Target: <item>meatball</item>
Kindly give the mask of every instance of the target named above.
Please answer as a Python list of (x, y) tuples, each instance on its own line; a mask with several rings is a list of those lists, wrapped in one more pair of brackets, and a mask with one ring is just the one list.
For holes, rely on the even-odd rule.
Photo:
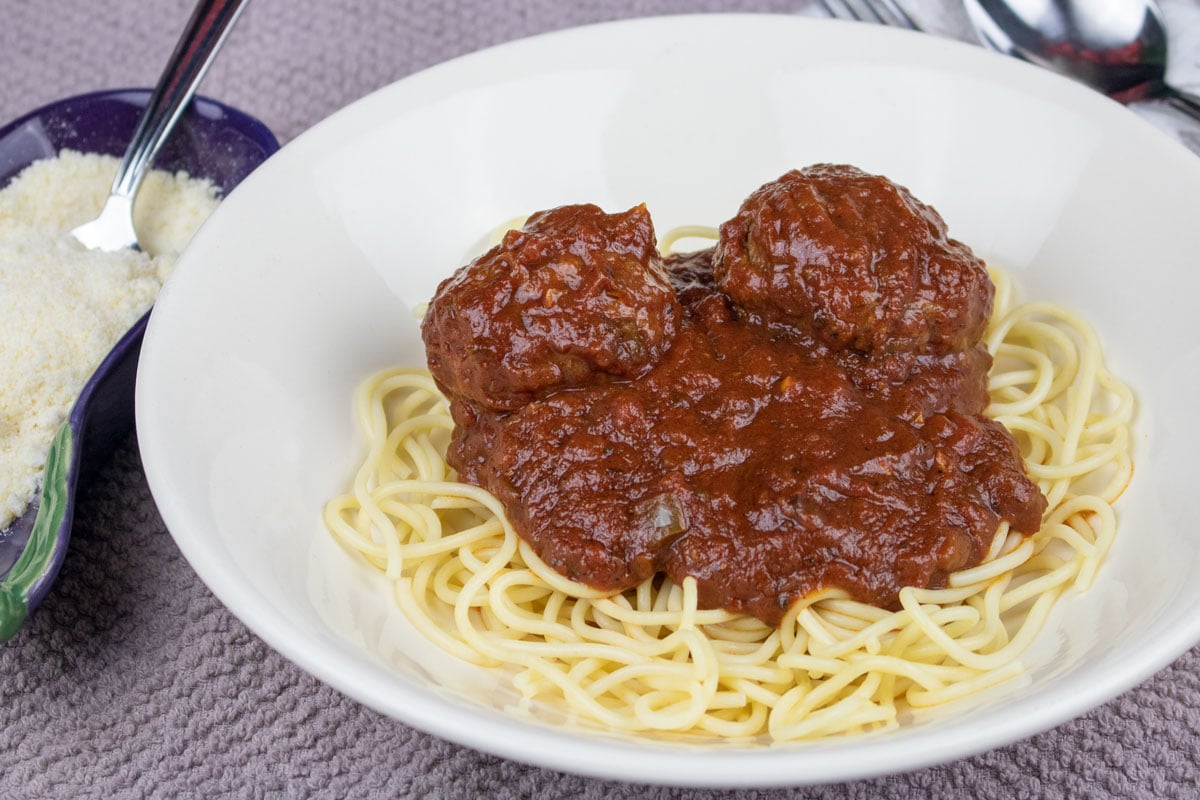
[(571, 205), (533, 214), (521, 230), (507, 232), (501, 243), (440, 284), (422, 325), (429, 368), (442, 390), (491, 410), (510, 411), (560, 390), (612, 380), (637, 378), (654, 365), (671, 344), (682, 313), (657, 251), (653, 226), (644, 205), (610, 216), (594, 205)]
[(850, 349), (873, 355), (921, 351), (940, 353), (964, 350), (980, 340), (990, 315), (993, 289), (982, 262), (963, 244), (947, 237), (945, 224), (936, 211), (914, 198), (905, 188), (850, 166), (822, 164), (791, 172), (755, 191), (742, 205), (734, 218), (722, 225), (713, 268), (719, 286), (737, 305), (770, 321), (783, 321), (808, 331), (833, 350)]

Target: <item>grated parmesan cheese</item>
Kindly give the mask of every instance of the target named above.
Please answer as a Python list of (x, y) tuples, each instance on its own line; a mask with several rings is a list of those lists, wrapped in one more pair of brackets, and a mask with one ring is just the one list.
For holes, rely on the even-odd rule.
[(117, 340), (148, 310), (180, 251), (219, 201), (212, 183), (154, 169), (146, 177), (135, 206), (135, 224), (143, 251), (108, 253), (86, 250), (69, 235), (72, 229), (98, 215), (120, 163), (115, 157), (64, 151), (56, 158), (34, 162), (0, 192), (0, 381), (0, 530), (6, 529), (26, 509), (38, 491), (50, 442), (90, 376)]

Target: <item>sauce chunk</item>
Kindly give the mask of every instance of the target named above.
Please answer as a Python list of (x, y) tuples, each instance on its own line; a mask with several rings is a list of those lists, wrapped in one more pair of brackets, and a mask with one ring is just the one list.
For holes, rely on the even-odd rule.
[(515, 528), (550, 566), (570, 578), (607, 591), (630, 588), (656, 573), (697, 579), (701, 606), (747, 613), (774, 625), (794, 601), (819, 590), (838, 589), (861, 601), (894, 608), (902, 586), (943, 587), (950, 572), (979, 564), (1001, 521), (1024, 533), (1036, 531), (1047, 502), (1026, 474), (1014, 438), (983, 414), (990, 357), (979, 341), (990, 313), (993, 289), (981, 262), (951, 238), (937, 213), (891, 182), (850, 167), (821, 165), (788, 174), (754, 192), (725, 226), (715, 249), (660, 260), (645, 208), (609, 216), (592, 206), (569, 206), (542, 213), (440, 286), (422, 327), (432, 374), (449, 398), (456, 425), (448, 458), (463, 480), (484, 487), (501, 499)]

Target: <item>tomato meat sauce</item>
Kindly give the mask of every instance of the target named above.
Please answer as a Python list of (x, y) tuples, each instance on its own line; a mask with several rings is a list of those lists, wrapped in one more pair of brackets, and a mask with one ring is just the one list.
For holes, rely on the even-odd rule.
[(656, 574), (696, 580), (701, 608), (726, 608), (776, 625), (794, 601), (823, 590), (842, 590), (855, 600), (894, 609), (902, 586), (943, 587), (952, 572), (980, 564), (1002, 520), (1024, 534), (1038, 529), (1047, 501), (1027, 476), (1014, 437), (983, 414), (990, 357), (981, 341), (995, 292), (982, 262), (948, 234), (938, 213), (889, 180), (847, 166), (819, 165), (787, 173), (748, 196), (711, 250), (661, 258), (645, 207), (610, 215), (589, 204), (545, 210), (439, 286), (422, 326), (429, 368), (448, 399), (456, 425), (447, 458), (462, 480), (483, 487), (500, 499), (515, 530), (558, 573), (601, 590), (623, 591)]

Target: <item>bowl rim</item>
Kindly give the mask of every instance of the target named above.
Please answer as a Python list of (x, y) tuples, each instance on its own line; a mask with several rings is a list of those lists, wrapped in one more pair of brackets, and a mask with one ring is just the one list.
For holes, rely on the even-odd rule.
[[(153, 425), (139, 425), (139, 439), (150, 487), (169, 531), (199, 576), (230, 610), (269, 645), (315, 677), (371, 708), (448, 740), (528, 764), (601, 778), (662, 785), (708, 787), (760, 787), (824, 783), (862, 779), (940, 764), (1011, 743), (1057, 726), (1123, 693), (1172, 662), (1200, 640), (1200, 616), (1142, 653), (1127, 669), (1063, 695), (1036, 718), (1005, 719), (1002, 724), (943, 741), (936, 752), (891, 746), (891, 741), (867, 736), (854, 740), (854, 753), (831, 758), (824, 742), (794, 753), (812, 771), (807, 775), (780, 761), (779, 748), (743, 749), (687, 749), (652, 741), (626, 742), (574, 730), (557, 729), (467, 704), (421, 688), (403, 678), (388, 684), (369, 678), (355, 685), (339, 669), (348, 661), (321, 651), (321, 643), (290, 635), (294, 626), (286, 617), (261, 601), (256, 591), (225, 573), (221, 560), (182, 510), (171, 502), (169, 480), (160, 477), (160, 444), (152, 438)], [(1196, 171), (1193, 153), (1145, 120), (1079, 84), (1045, 70), (968, 44), (904, 30), (793, 15), (734, 13), (646, 17), (598, 23), (531, 36), (470, 53), (410, 75), (348, 104), (300, 134), (283, 152), (298, 152), (363, 109), (386, 102), (394, 89), (415, 80), (429, 80), (459, 65), (502, 58), (537, 43), (650, 25), (749, 25), (796, 24), (821, 26), (841, 36), (854, 29), (856, 38), (905, 42), (904, 53), (920, 40), (919, 48), (942, 48), (976, 65), (987, 61), (992, 77), (1023, 76), (1071, 93), (1100, 114), (1126, 115), (1129, 128), (1158, 137), (1156, 144)], [(151, 363), (158, 358), (152, 319), (147, 344)], [(147, 407), (146, 382), (138, 381), (139, 409)], [(392, 695), (390, 703), (379, 700), (384, 689)]]
[[(137, 87), (95, 90), (54, 100), (25, 113), (0, 127), (0, 139), (5, 138), (24, 125), (55, 110), (77, 104), (81, 105), (116, 100), (125, 100), (138, 107), (144, 107), (153, 93), (153, 88)], [(185, 109), (184, 114), (192, 112), (192, 104), (206, 110), (200, 113), (219, 111), (221, 115), (235, 121), (233, 126), (244, 132), (262, 146), (269, 157), (280, 148), (281, 144), (275, 134), (259, 119), (237, 108), (197, 92)]]

